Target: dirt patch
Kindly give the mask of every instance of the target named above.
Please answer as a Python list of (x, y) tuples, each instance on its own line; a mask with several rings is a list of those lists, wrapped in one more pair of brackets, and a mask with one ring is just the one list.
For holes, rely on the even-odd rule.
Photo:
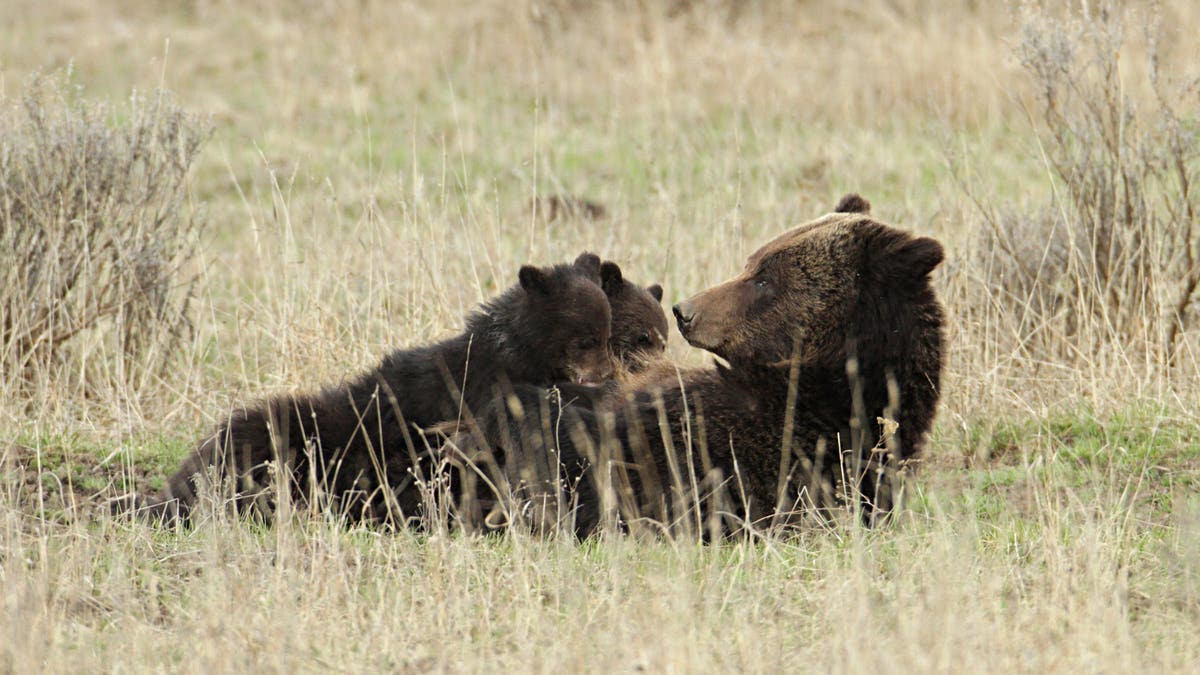
[(0, 487), (10, 504), (22, 511), (53, 519), (71, 519), (94, 512), (111, 498), (148, 484), (150, 477), (146, 470), (121, 460), (124, 454), (117, 450), (106, 456), (53, 444), (44, 445), (38, 448), (12, 443), (0, 449)]

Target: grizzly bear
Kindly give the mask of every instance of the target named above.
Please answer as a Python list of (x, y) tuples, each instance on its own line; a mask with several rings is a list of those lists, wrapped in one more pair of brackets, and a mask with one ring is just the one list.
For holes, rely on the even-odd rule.
[(612, 261), (605, 261), (601, 268), (601, 285), (609, 300), (612, 314), (612, 332), (610, 340), (610, 350), (619, 363), (627, 372), (636, 373), (643, 371), (649, 364), (661, 358), (666, 348), (669, 329), (666, 315), (661, 306), (663, 290), (659, 284), (642, 287), (625, 279), (619, 266)]
[(943, 311), (928, 278), (944, 257), (937, 240), (906, 233), (859, 213), (834, 213), (789, 231), (756, 250), (739, 275), (673, 306), (678, 327), (686, 341), (723, 359), (711, 368), (683, 372), (640, 387), (609, 411), (572, 392), (517, 385), (478, 419), (478, 434), (445, 451), (472, 461), (494, 449), (503, 465), (498, 481), (504, 491), (484, 525), (510, 524), (524, 518), (536, 525), (568, 526), (583, 536), (605, 521), (624, 528), (638, 522), (710, 535), (750, 526), (797, 523), (805, 513), (826, 514), (835, 504), (849, 504), (870, 524), (887, 516), (898, 496), (897, 473), (920, 452), (936, 411), (944, 348)]
[[(202, 486), (212, 477), (235, 482), (235, 503), (239, 511), (256, 510), (267, 516), (274, 507), (265, 488), (272, 479), (268, 462), (285, 470), (294, 497), (308, 502), (315, 487), (351, 520), (389, 518), (418, 511), (419, 491), (405, 488), (427, 453), (420, 431), (442, 421), (460, 419), (491, 398), (498, 383), (548, 386), (556, 382), (599, 383), (614, 374), (609, 349), (611, 314), (609, 299), (601, 286), (601, 260), (587, 252), (571, 263), (545, 268), (526, 266), (519, 271), (519, 282), (468, 316), (463, 333), (430, 346), (398, 350), (386, 356), (378, 366), (343, 384), (309, 395), (281, 396), (235, 412), (185, 460), (160, 499), (135, 499), (115, 508), (132, 507), (155, 519), (187, 519)], [(658, 327), (652, 319), (651, 325), (622, 329), (635, 336)]]

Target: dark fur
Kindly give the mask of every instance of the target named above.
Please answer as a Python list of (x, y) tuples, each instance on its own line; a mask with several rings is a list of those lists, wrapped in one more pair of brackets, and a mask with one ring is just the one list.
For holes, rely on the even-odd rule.
[(205, 439), (171, 479), (163, 497), (137, 504), (146, 514), (166, 520), (188, 517), (210, 475), (229, 482), (239, 511), (257, 509), (269, 516), (274, 507), (268, 486), (272, 483), (268, 461), (283, 469), (295, 500), (309, 504), (317, 486), (349, 520), (408, 517), (419, 511), (422, 496), (410, 485), (429, 457), (419, 431), (439, 422), (460, 419), (493, 397), (499, 383), (545, 385), (561, 381), (602, 381), (613, 373), (608, 347), (611, 319), (608, 300), (600, 287), (600, 259), (592, 254), (583, 254), (573, 263), (546, 268), (522, 267), (517, 284), (469, 315), (462, 334), (429, 346), (398, 350), (385, 357), (379, 366), (347, 382), (312, 395), (283, 396), (233, 412), (212, 437)]
[(643, 287), (624, 279), (620, 266), (610, 261), (605, 261), (601, 268), (601, 283), (610, 303), (612, 314), (612, 334), (610, 340), (610, 351), (627, 371), (634, 373), (641, 372), (650, 363), (661, 358), (665, 351), (669, 330), (666, 315), (661, 306), (663, 290), (659, 284)]
[[(919, 454), (938, 401), (943, 347), (943, 312), (927, 277), (944, 256), (937, 241), (910, 235), (857, 214), (834, 214), (787, 232), (752, 255), (743, 273), (674, 307), (681, 331), (690, 343), (721, 356), (729, 365), (688, 372), (635, 390), (627, 403), (608, 413), (586, 395), (519, 386), (481, 422), (482, 442), (502, 450), (505, 487), (517, 496), (518, 511), (539, 524), (567, 522), (584, 535), (611, 513), (627, 524), (637, 518), (693, 530), (711, 526), (726, 531), (745, 523), (788, 522), (808, 506), (825, 508), (841, 501), (838, 495), (857, 494), (869, 522), (888, 514), (894, 503), (895, 472)], [(899, 423), (899, 431), (888, 439), (879, 421), (883, 416)]]

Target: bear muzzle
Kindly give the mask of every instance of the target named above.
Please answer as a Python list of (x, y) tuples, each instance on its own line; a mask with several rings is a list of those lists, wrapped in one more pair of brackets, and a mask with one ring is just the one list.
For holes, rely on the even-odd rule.
[(746, 294), (747, 283), (743, 275), (703, 291), (677, 304), (672, 308), (680, 332), (687, 342), (693, 346), (720, 355), (723, 347), (735, 339), (743, 328), (744, 308), (747, 301)]
[(681, 333), (686, 334), (695, 316), (695, 312), (693, 304), (689, 301), (685, 300), (673, 306), (673, 313), (676, 318), (676, 321)]
[(712, 331), (706, 329), (707, 322), (702, 320), (702, 314), (691, 300), (687, 300), (679, 303), (672, 308), (675, 316), (677, 325), (681, 334), (688, 343), (694, 347), (710, 351), (717, 349), (722, 341), (711, 335)]
[(600, 384), (614, 377), (615, 369), (611, 356), (606, 355), (602, 357), (588, 358), (577, 364), (571, 370), (571, 380), (578, 384)]

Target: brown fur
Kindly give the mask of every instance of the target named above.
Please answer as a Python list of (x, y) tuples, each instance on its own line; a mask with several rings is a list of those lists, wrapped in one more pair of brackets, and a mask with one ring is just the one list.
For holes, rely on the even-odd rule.
[(609, 300), (612, 313), (612, 335), (610, 339), (610, 349), (617, 360), (629, 373), (636, 373), (662, 357), (666, 348), (669, 330), (666, 315), (661, 306), (663, 290), (659, 284), (643, 287), (625, 279), (619, 266), (615, 262), (605, 261), (601, 268), (601, 284)]
[[(642, 383), (648, 383), (660, 377), (674, 376), (676, 367), (664, 359), (669, 329), (666, 315), (661, 305), (663, 290), (659, 283), (644, 287), (625, 279), (618, 263), (606, 260), (601, 267), (601, 285), (609, 301), (612, 315), (610, 350), (616, 367), (612, 382), (587, 393), (597, 403), (619, 399), (620, 392), (634, 389)], [(474, 429), (466, 420), (448, 420), (428, 428), (427, 432), (440, 437), (474, 433)]]
[[(532, 511), (548, 512), (586, 534), (606, 516), (627, 524), (643, 518), (694, 531), (698, 519), (726, 530), (748, 523), (789, 522), (808, 507), (826, 508), (851, 495), (861, 500), (863, 517), (872, 522), (890, 512), (896, 499), (896, 473), (920, 452), (936, 411), (942, 360), (942, 311), (928, 278), (943, 257), (942, 246), (932, 239), (910, 235), (860, 214), (832, 214), (781, 235), (752, 254), (741, 274), (674, 307), (682, 334), (693, 345), (715, 353), (729, 363), (668, 378), (665, 372), (633, 391), (627, 403), (608, 414), (578, 392), (556, 393), (533, 387), (518, 387), (482, 419), (480, 433), (504, 464), (503, 483)], [(894, 435), (883, 418), (899, 423)]]
[(855, 193), (848, 193), (842, 197), (834, 208), (834, 212), (839, 213), (850, 213), (869, 214), (871, 206), (869, 201)]

